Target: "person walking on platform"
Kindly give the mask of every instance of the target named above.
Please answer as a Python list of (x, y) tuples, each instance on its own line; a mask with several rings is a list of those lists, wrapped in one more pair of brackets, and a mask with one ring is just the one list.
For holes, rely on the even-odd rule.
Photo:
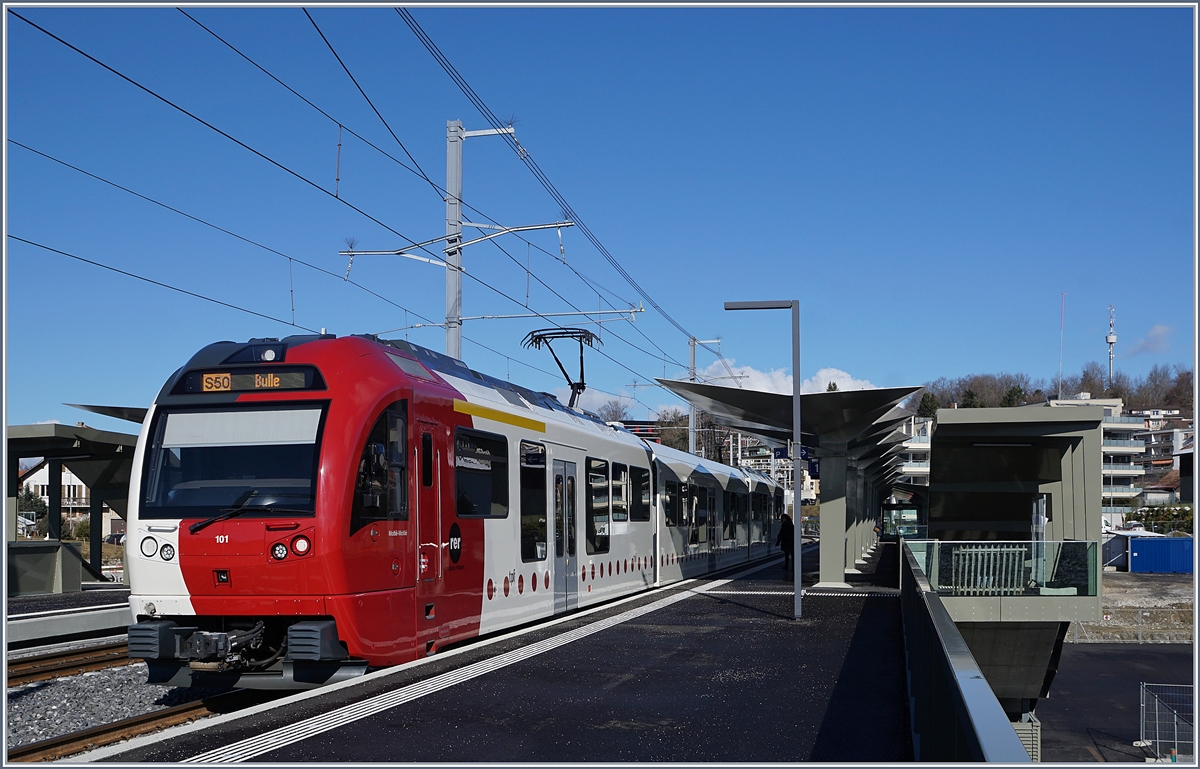
[(794, 549), (794, 526), (789, 515), (785, 512), (780, 514), (780, 528), (776, 543), (781, 549), (784, 555), (784, 570), (787, 571), (793, 559)]

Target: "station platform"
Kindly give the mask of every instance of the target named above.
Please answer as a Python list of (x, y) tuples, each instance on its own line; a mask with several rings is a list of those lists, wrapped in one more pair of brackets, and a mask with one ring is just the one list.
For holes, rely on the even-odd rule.
[[(218, 716), (80, 756), (84, 761), (145, 762), (571, 762), (584, 761), (761, 762), (802, 761), (891, 762), (911, 760), (899, 607), (895, 553), (883, 550), (873, 574), (861, 575), (853, 591), (806, 591), (801, 620), (793, 619), (793, 584), (779, 557), (741, 570), (660, 589), (528, 629), (475, 642), (405, 666), (371, 673), (355, 681), (288, 696), (248, 711)], [(815, 568), (816, 547), (806, 548), (802, 574)]]

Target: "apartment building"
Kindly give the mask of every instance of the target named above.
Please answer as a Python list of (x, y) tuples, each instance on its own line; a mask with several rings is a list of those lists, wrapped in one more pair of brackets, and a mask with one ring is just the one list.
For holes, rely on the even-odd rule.
[(1068, 407), (1084, 405), (1098, 405), (1104, 408), (1102, 427), (1102, 455), (1101, 482), (1102, 518), (1106, 526), (1116, 527), (1122, 524), (1126, 515), (1136, 509), (1137, 500), (1143, 491), (1145, 443), (1138, 435), (1146, 433), (1146, 418), (1123, 413), (1123, 401), (1118, 398), (1111, 399), (1093, 398), (1085, 391), (1070, 399), (1050, 399), (1049, 407)]

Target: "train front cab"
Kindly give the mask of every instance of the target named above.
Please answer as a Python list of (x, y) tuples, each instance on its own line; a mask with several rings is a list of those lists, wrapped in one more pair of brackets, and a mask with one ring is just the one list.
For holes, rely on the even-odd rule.
[[(438, 405), (452, 402), (428, 375), (429, 407), (423, 419), (412, 419), (413, 389), (399, 361), (365, 340), (346, 339), (277, 346), (276, 361), (317, 374), (288, 392), (236, 389), (280, 380), (272, 366), (230, 363), (229, 342), (207, 347), (170, 381), (144, 424), (131, 480), (131, 536), (127, 538), (127, 561), (136, 623), (130, 630), (130, 656), (147, 659), (151, 683), (276, 688), (312, 687), (361, 674), (367, 666), (395, 664), (415, 658), (426, 636), (449, 637), (434, 618), (475, 617), (446, 627), (464, 637), (478, 627), (478, 568), (456, 580), (450, 595), (443, 574), (439, 512), (448, 507), (435, 480), (446, 471), (449, 431)], [(211, 393), (186, 384), (205, 375), (229, 375), (234, 386)], [(425, 575), (418, 574), (420, 548), (429, 553)], [(338, 375), (321, 380), (321, 368)]]

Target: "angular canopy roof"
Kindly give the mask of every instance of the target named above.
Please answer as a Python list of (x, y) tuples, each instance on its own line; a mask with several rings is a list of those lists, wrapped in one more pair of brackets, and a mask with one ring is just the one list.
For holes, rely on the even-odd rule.
[[(896, 424), (909, 414), (895, 407), (921, 387), (899, 387), (805, 394), (801, 396), (802, 445), (818, 449), (822, 442), (849, 444), (860, 440), (872, 446), (886, 442)], [(792, 437), (792, 395), (676, 380), (656, 380), (698, 409), (708, 412), (717, 423), (760, 438), (774, 445), (785, 445)]]

